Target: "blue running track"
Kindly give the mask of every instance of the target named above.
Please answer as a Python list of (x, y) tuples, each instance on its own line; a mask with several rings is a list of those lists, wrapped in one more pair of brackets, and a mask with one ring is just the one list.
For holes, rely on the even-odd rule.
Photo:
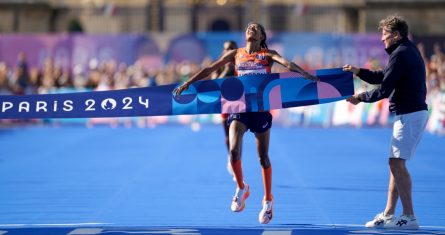
[[(245, 179), (251, 186), (251, 194), (242, 213), (230, 212), (230, 203), (236, 187), (226, 170), (227, 154), (223, 141), (222, 127), (215, 125), (203, 125), (200, 131), (193, 131), (189, 126), (167, 125), (149, 129), (98, 126), (93, 128), (72, 125), (59, 127), (44, 126), (0, 129), (0, 235), (31, 234), (240, 234), (445, 234), (445, 138), (425, 133), (413, 161), (408, 163), (414, 183), (413, 196), (415, 211), (421, 225), (421, 230), (410, 232), (367, 229), (362, 225), (385, 207), (388, 176), (387, 157), (391, 130), (381, 128), (371, 129), (337, 128), (333, 129), (272, 127), (270, 153), (273, 168), (274, 217), (270, 225), (259, 225), (258, 219), (263, 191), (260, 167), (255, 148), (254, 137), (250, 132), (244, 137), (243, 164)], [(400, 201), (396, 213), (401, 214)]]

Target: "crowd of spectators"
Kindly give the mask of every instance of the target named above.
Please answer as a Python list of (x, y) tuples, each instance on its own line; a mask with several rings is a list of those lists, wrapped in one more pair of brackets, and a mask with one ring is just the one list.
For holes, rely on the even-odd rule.
[[(111, 60), (105, 61), (91, 60), (86, 69), (78, 65), (72, 69), (60, 67), (52, 58), (47, 58), (41, 67), (29, 67), (25, 53), (22, 52), (17, 55), (17, 65), (10, 67), (5, 63), (0, 61), (0, 94), (4, 95), (15, 94), (13, 95), (32, 94), (44, 94), (54, 89), (63, 88), (86, 89), (123, 89), (133, 87), (141, 87), (170, 84), (186, 80), (188, 76), (198, 71), (202, 66), (211, 62), (211, 59), (206, 59), (200, 65), (189, 61), (185, 61), (178, 63), (168, 63), (162, 68), (157, 69), (153, 68), (147, 68), (138, 62), (130, 65)], [(434, 44), (434, 53), (428, 57), (425, 53), (423, 44), (419, 43), (418, 47), (421, 52), (426, 64), (428, 93), (435, 93), (445, 89), (445, 55), (439, 43)], [(318, 69), (326, 66), (320, 65), (312, 66), (299, 59), (297, 63), (306, 69)], [(371, 59), (365, 66), (372, 69), (380, 67), (379, 62)], [(282, 69), (276, 68), (277, 73)], [(343, 65), (338, 64), (339, 67)]]
[(24, 53), (19, 53), (16, 67), (8, 67), (4, 62), (0, 62), (0, 95), (46, 94), (58, 89), (95, 90), (101, 90), (122, 89), (136, 87), (143, 87), (170, 84), (185, 80), (190, 74), (195, 72), (199, 69), (200, 65), (191, 62), (171, 63), (166, 65), (161, 69), (145, 69), (141, 63), (137, 63), (129, 65), (112, 60), (100, 61), (92, 58), (87, 68), (76, 66), (71, 70), (60, 66), (51, 58), (47, 58), (41, 68), (35, 67), (29, 67)]
[[(120, 89), (161, 85), (175, 83), (186, 80), (190, 75), (196, 73), (204, 64), (211, 63), (211, 59), (205, 59), (200, 65), (189, 61), (185, 61), (177, 63), (168, 63), (162, 68), (157, 69), (144, 67), (141, 63), (137, 62), (129, 65), (112, 60), (106, 61), (91, 60), (86, 69), (80, 66), (76, 66), (72, 69), (64, 68), (60, 66), (51, 58), (47, 58), (42, 67), (29, 67), (25, 53), (19, 53), (17, 57), (17, 62), (15, 66), (9, 67), (5, 62), (0, 62), (0, 95), (46, 94), (63, 89), (67, 89), (71, 91), (78, 90), (103, 90)], [(423, 44), (419, 43), (418, 47), (421, 52), (426, 64), (427, 75), (428, 101), (432, 113), (438, 121), (434, 129), (438, 128), (445, 133), (443, 126), (445, 126), (445, 55), (439, 43), (435, 43), (432, 55), (426, 55)], [(379, 61), (370, 59), (365, 66), (371, 69), (376, 69), (380, 68)], [(311, 65), (307, 64), (299, 58), (297, 63), (306, 69), (318, 69)], [(361, 83), (356, 79), (356, 89), (367, 89), (368, 84)], [(337, 65), (316, 65), (316, 67), (340, 67), (343, 65), (339, 64)], [(281, 68), (275, 65), (274, 72), (280, 72)]]

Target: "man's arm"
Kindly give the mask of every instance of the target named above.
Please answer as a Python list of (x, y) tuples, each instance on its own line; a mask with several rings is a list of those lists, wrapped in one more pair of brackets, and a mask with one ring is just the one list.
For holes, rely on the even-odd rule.
[[(378, 87), (372, 90), (362, 93), (358, 95), (359, 100), (366, 102), (374, 102), (389, 97), (394, 90), (398, 81), (399, 81), (403, 73), (403, 65), (404, 67), (403, 58), (399, 55), (393, 55), (390, 59), (384, 73), (382, 71), (383, 77), (381, 83)], [(375, 76), (379, 76), (378, 72)], [(361, 72), (358, 74), (360, 75), (363, 73)]]
[(343, 71), (346, 71), (351, 72), (362, 80), (368, 83), (373, 84), (378, 84), (382, 83), (384, 75), (383, 71), (380, 70), (376, 71), (372, 71), (367, 69), (361, 68), (356, 67), (349, 64), (347, 64), (343, 66)]
[(366, 69), (362, 68), (361, 67), (359, 71), (356, 75), (362, 80), (370, 84), (380, 84), (383, 82), (384, 76), (384, 72), (381, 70), (373, 71)]

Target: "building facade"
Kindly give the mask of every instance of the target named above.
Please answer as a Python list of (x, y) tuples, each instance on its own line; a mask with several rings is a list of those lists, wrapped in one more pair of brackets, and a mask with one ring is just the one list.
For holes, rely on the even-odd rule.
[(0, 21), (0, 33), (42, 33), (53, 32), (82, 31), (88, 33), (144, 33), (148, 32), (179, 33), (213, 31), (242, 31), (248, 22), (255, 21), (262, 23), (268, 29), (272, 31), (345, 33), (355, 33), (376, 32), (379, 19), (391, 14), (397, 14), (403, 17), (410, 23), (413, 34), (426, 36), (431, 35), (445, 35), (445, 28), (440, 22), (445, 22), (445, 0), (425, 0), (421, 1), (409, 0), (0, 0), (0, 18), (5, 20)]

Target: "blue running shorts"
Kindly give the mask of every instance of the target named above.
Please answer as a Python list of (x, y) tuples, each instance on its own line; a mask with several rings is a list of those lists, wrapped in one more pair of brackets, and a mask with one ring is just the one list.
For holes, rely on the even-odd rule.
[(257, 133), (262, 133), (266, 131), (272, 127), (272, 116), (270, 112), (250, 112), (248, 113), (238, 113), (230, 114), (228, 120), (228, 124), (229, 126), (231, 122), (235, 120), (239, 121), (244, 124), (247, 128), (249, 130), (252, 132)]

